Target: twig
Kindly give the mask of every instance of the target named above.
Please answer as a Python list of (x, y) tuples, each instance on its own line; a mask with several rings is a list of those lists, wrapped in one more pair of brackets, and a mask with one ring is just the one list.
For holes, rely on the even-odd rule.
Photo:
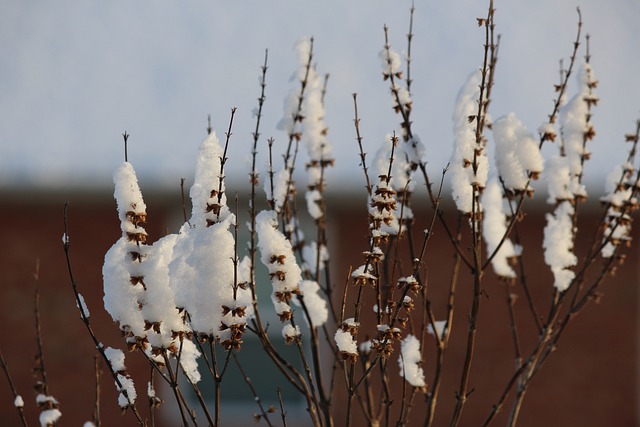
[(70, 241), (67, 224), (68, 225), (67, 217), (68, 211), (68, 201), (64, 206), (64, 224), (63, 245), (69, 278), (70, 282), (83, 323), (92, 339), (97, 350), (105, 361), (110, 373), (116, 384), (117, 388), (128, 401), (128, 405), (140, 426), (145, 426), (146, 424), (143, 420), (136, 407), (134, 402), (129, 397), (127, 391), (122, 385), (117, 374), (114, 370), (108, 357), (106, 356), (103, 344), (97, 338), (90, 324), (90, 320), (84, 306), (74, 277), (70, 259)]
[(286, 414), (287, 412), (285, 411), (283, 402), (282, 397), (281, 388), (277, 386), (277, 394), (280, 406), (281, 411), (281, 415), (283, 423), (283, 427), (287, 427)]
[[(5, 360), (1, 350), (0, 351), (0, 363), (2, 364), (2, 368), (8, 381), (11, 390), (14, 398), (14, 402), (18, 404), (18, 399), (22, 399), (16, 388), (14, 384), (7, 364)], [(23, 427), (28, 427), (28, 423), (24, 413), (24, 409), (22, 405), (14, 404), (22, 423)]]
[[(233, 359), (241, 374), (244, 381), (247, 385), (260, 411), (262, 419), (270, 426), (273, 426), (269, 418), (268, 413), (263, 407), (261, 399), (256, 390), (250, 378), (244, 370), (235, 353), (233, 353)], [(281, 390), (278, 388), (278, 392)]]

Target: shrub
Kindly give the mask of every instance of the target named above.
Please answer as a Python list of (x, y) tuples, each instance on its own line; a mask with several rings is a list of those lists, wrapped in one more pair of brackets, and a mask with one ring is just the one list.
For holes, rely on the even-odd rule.
[[(269, 171), (261, 178), (255, 157), (263, 145), (260, 130), (267, 75), (266, 55), (260, 79), (261, 90), (253, 135), (247, 241), (242, 241), (238, 195), (233, 201), (225, 183), (228, 145), (232, 135), (234, 108), (223, 143), (211, 129), (199, 150), (190, 195), (192, 212), (179, 231), (150, 244), (144, 226), (148, 216), (133, 166), (126, 159), (113, 175), (122, 235), (104, 257), (104, 306), (122, 332), (126, 349), (147, 360), (153, 371), (146, 391), (151, 415), (160, 404), (153, 378), (169, 386), (183, 424), (219, 424), (230, 365), (236, 365), (257, 407), (255, 421), (287, 424), (287, 402), (278, 389), (279, 407), (264, 404), (239, 360), (248, 334), (258, 341), (262, 350), (259, 364), (270, 364), (303, 400), (311, 425), (352, 425), (359, 416), (371, 425), (419, 423), (432, 426), (439, 403), (441, 382), (445, 372), (460, 376), (449, 424), (457, 426), (473, 390), (470, 384), (484, 290), (491, 279), (506, 286), (516, 368), (484, 420), (475, 420), (488, 426), (510, 401), (508, 425), (515, 425), (528, 387), (557, 346), (570, 321), (597, 297), (603, 282), (624, 259), (623, 249), (631, 240), (631, 215), (637, 208), (638, 174), (635, 157), (640, 125), (626, 139), (632, 148), (610, 177), (608, 193), (602, 198), (603, 213), (589, 249), (579, 258), (574, 251), (580, 207), (588, 197), (582, 174), (589, 157), (588, 144), (596, 135), (591, 117), (598, 103), (597, 82), (590, 62), (589, 39), (583, 42), (581, 16), (568, 65), (555, 88), (556, 100), (546, 122), (533, 134), (513, 113), (493, 120), (489, 113), (500, 39), (495, 34), (493, 1), (486, 15), (476, 22), (484, 30), (483, 57), (479, 70), (471, 74), (458, 95), (454, 115), (454, 145), (450, 165), (434, 180), (426, 168), (427, 154), (412, 122), (411, 55), (413, 8), (405, 61), (389, 44), (387, 27), (380, 55), (383, 79), (388, 82), (392, 109), (401, 122), (397, 132), (390, 135), (370, 163), (362, 146), (356, 94), (354, 98), (354, 132), (360, 148), (360, 164), (366, 184), (368, 237), (365, 247), (349, 241), (329, 242), (326, 177), (334, 163), (323, 106), (326, 83), (314, 65), (313, 38), (301, 39), (296, 46), (299, 62), (280, 126), (289, 137), (282, 163), (273, 154), (273, 140), (268, 140)], [(532, 299), (523, 270), (529, 251), (514, 238), (526, 223), (525, 209), (534, 195), (533, 181), (545, 175), (549, 204), (542, 248), (545, 263), (553, 273), (552, 296), (543, 312)], [(148, 422), (138, 408), (140, 392), (127, 372), (123, 350), (104, 346), (92, 330), (89, 312), (73, 277), (69, 254), (69, 238), (65, 229), (63, 241), (73, 288), (82, 319), (119, 390), (118, 406), (143, 425)], [(430, 296), (427, 271), (433, 233), (446, 233), (453, 262), (446, 305), (436, 308)], [(514, 315), (516, 293), (526, 299), (536, 342), (529, 349), (521, 345), (522, 330)], [(362, 254), (362, 264), (344, 272), (333, 272), (330, 245)], [(445, 364), (449, 341), (454, 334), (462, 335), (467, 345), (460, 367)], [(41, 425), (54, 425), (60, 416), (57, 403), (43, 385)], [(472, 304), (467, 314), (456, 305), (456, 292), (470, 292)], [(200, 387), (206, 377), (214, 384), (213, 403), (206, 402)], [(448, 179), (457, 217), (442, 207)], [(426, 228), (417, 227), (420, 202), (430, 210)], [(558, 153), (543, 160), (541, 147), (555, 143)], [(578, 75), (578, 88), (572, 96), (567, 89), (573, 73)], [(463, 271), (472, 279), (470, 287), (457, 286)], [(197, 419), (187, 393), (194, 393), (201, 419)], [(259, 291), (270, 285), (270, 303), (262, 301)], [(11, 384), (20, 414), (23, 401)], [(285, 355), (278, 340), (294, 349)], [(306, 150), (307, 163), (300, 165), (301, 150)], [(303, 188), (295, 181), (303, 174), (307, 181)], [(583, 44), (587, 44), (583, 62), (578, 55)], [(491, 142), (495, 147), (494, 159), (487, 152)]]

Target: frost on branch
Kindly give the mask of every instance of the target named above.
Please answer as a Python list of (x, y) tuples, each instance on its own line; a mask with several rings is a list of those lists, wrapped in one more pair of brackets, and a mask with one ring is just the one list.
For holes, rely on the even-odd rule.
[[(487, 246), (487, 254), (492, 255), (505, 235), (507, 230), (507, 219), (505, 215), (504, 201), (501, 189), (496, 179), (489, 180), (489, 182), (482, 196), (482, 203), (484, 207), (483, 236)], [(505, 238), (497, 253), (492, 260), (492, 266), (496, 274), (501, 277), (508, 278), (512, 278), (516, 277), (516, 273), (509, 264), (509, 259), (521, 255), (521, 248), (513, 244), (509, 238)]]
[[(476, 126), (481, 79), (481, 71), (476, 71), (470, 75), (465, 84), (459, 93), (457, 98), (453, 116), (454, 128), (454, 150), (451, 158), (450, 173), (453, 198), (459, 211), (465, 214), (471, 214), (473, 209), (473, 189), (476, 188), (480, 190), (484, 189), (488, 176), (488, 160), (484, 150), (484, 143), (476, 144)], [(481, 210), (479, 205), (476, 209), (477, 213)]]
[(498, 172), (507, 190), (516, 194), (524, 192), (532, 193), (533, 189), (527, 186), (530, 173), (532, 178), (537, 178), (543, 169), (544, 161), (538, 143), (518, 118), (511, 113), (496, 120), (493, 124), (493, 133), (496, 145), (495, 154)]
[(401, 351), (398, 358), (398, 362), (400, 369), (400, 375), (403, 376), (410, 385), (417, 388), (426, 389), (426, 384), (423, 370), (421, 366), (420, 342), (414, 335), (407, 335), (404, 340), (401, 341)]
[(290, 304), (292, 297), (300, 293), (299, 284), (302, 278), (301, 270), (296, 261), (291, 243), (277, 228), (277, 217), (275, 211), (261, 211), (256, 218), (256, 229), (258, 237), (258, 246), (260, 251), (262, 263), (267, 267), (273, 288), (272, 299), (276, 312), (279, 316), (281, 321), (289, 320), (292, 314)]

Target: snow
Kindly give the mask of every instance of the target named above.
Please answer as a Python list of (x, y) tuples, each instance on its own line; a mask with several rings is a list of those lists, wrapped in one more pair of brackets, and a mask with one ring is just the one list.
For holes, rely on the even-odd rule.
[(496, 146), (495, 150), (496, 164), (499, 174), (507, 189), (522, 191), (527, 190), (527, 185), (529, 178), (528, 173), (536, 175), (542, 173), (544, 162), (538, 143), (513, 112), (497, 119), (493, 124), (493, 133)]
[(289, 172), (285, 169), (281, 169), (274, 173), (273, 180), (273, 192), (271, 186), (272, 183), (270, 178), (264, 179), (264, 188), (267, 200), (273, 200), (274, 202), (276, 211), (280, 211), (282, 208), (287, 197), (287, 192), (292, 189), (287, 187), (294, 184), (289, 184), (290, 176)]
[(548, 202), (552, 204), (558, 201), (569, 200), (573, 200), (573, 194), (570, 188), (571, 178), (570, 169), (566, 157), (562, 157), (558, 155), (554, 155), (548, 160), (546, 169), (548, 192), (549, 193)]
[(201, 380), (201, 375), (198, 370), (198, 365), (197, 358), (202, 354), (197, 349), (195, 344), (191, 340), (183, 339), (181, 345), (180, 365), (189, 379), (191, 383), (196, 384)]
[(156, 397), (156, 393), (154, 388), (150, 381), (149, 383), (148, 381), (147, 388), (147, 397), (148, 395), (149, 399), (152, 399)]
[(47, 404), (55, 406), (59, 405), (59, 402), (52, 396), (45, 395), (41, 393), (38, 393), (36, 397), (36, 404), (39, 406), (43, 406), (41, 405)]
[(124, 162), (115, 170), (113, 178), (115, 185), (114, 197), (118, 203), (118, 210), (120, 215), (120, 219), (123, 223), (128, 219), (126, 215), (130, 211), (138, 214), (142, 214), (146, 213), (146, 206), (143, 200), (135, 171), (131, 163)]
[(564, 201), (558, 205), (553, 214), (546, 214), (547, 224), (544, 230), (544, 235), (543, 246), (545, 263), (550, 266), (555, 278), (554, 285), (560, 292), (565, 291), (570, 285), (576, 274), (568, 268), (577, 265), (577, 258), (573, 252), (573, 242), (574, 232), (572, 218), (574, 211), (572, 204), (568, 201)]
[[(481, 83), (481, 74), (479, 70), (470, 75), (458, 95), (453, 113), (454, 133), (454, 148), (449, 167), (449, 176), (451, 181), (452, 195), (458, 210), (465, 214), (471, 213), (473, 209), (473, 185), (484, 188), (488, 175), (488, 161), (483, 146), (478, 146), (475, 135), (476, 123), (475, 117), (478, 112), (479, 87)], [(475, 173), (473, 169), (474, 157), (477, 168)], [(479, 205), (475, 211), (480, 211)], [(470, 117), (474, 118), (470, 123)]]
[(379, 53), (379, 57), (381, 61), (381, 66), (383, 74), (387, 76), (390, 74), (395, 74), (400, 71), (401, 63), (401, 58), (399, 54), (393, 50), (389, 48), (385, 47)]
[(400, 369), (400, 375), (404, 377), (408, 383), (415, 387), (421, 388), (426, 386), (423, 370), (421, 366), (420, 341), (414, 336), (409, 333), (401, 343), (401, 350), (398, 362)]
[(173, 249), (178, 237), (174, 234), (170, 234), (154, 243), (147, 259), (144, 264), (144, 275), (147, 288), (143, 298), (144, 299), (141, 311), (144, 321), (149, 325), (159, 325), (160, 331), (155, 330), (149, 331), (147, 336), (152, 346), (156, 348), (169, 348), (175, 340), (172, 336), (172, 332), (180, 332), (186, 329), (179, 312), (176, 307), (175, 298), (169, 282), (169, 264), (173, 256)]
[(146, 222), (146, 209), (133, 166), (126, 161), (114, 172), (115, 196), (123, 236), (110, 248), (105, 257), (103, 268), (104, 302), (105, 307), (115, 322), (119, 322), (121, 330), (127, 335), (127, 340), (131, 342), (146, 338), (144, 323), (139, 307), (143, 299), (144, 287), (143, 283), (144, 276), (142, 266), (147, 255), (148, 247), (144, 244), (146, 240), (146, 232), (140, 224)]
[(45, 410), (40, 413), (39, 420), (41, 427), (47, 427), (55, 425), (58, 422), (62, 415), (61, 410), (54, 408)]
[[(119, 407), (124, 409), (134, 404), (137, 396), (133, 380), (128, 376), (127, 376), (118, 373), (117, 377), (122, 387), (119, 391), (118, 402)], [(127, 396), (124, 395), (126, 394), (122, 391), (126, 391)]]
[(265, 211), (260, 212), (256, 217), (256, 230), (258, 237), (258, 246), (263, 264), (267, 267), (271, 280), (273, 290), (272, 299), (277, 313), (282, 316), (286, 316), (291, 310), (288, 302), (293, 294), (298, 293), (298, 286), (302, 278), (302, 273), (295, 258), (291, 243), (277, 228), (277, 216), (275, 211)]
[(125, 356), (122, 350), (118, 349), (115, 349), (111, 347), (107, 347), (104, 351), (105, 355), (109, 361), (114, 372), (125, 372), (126, 368), (125, 367)]
[(596, 104), (598, 99), (592, 89), (596, 83), (590, 63), (582, 63), (577, 76), (579, 87), (577, 93), (561, 108), (558, 116), (561, 133), (561, 140), (566, 166), (569, 170), (569, 182), (566, 189), (575, 196), (582, 197), (587, 197), (586, 188), (580, 181), (583, 170), (583, 162), (588, 159), (589, 152), (586, 148), (586, 142), (594, 137), (595, 132), (590, 121), (592, 106)]
[[(447, 327), (447, 321), (435, 321), (435, 328), (438, 335), (441, 339), (443, 337)], [(435, 335), (432, 324), (428, 324), (427, 327), (427, 332), (430, 334), (435, 336)]]
[[(126, 333), (131, 333), (135, 337), (146, 337), (144, 322), (139, 306), (143, 298), (144, 289), (141, 283), (131, 284), (131, 276), (140, 277), (139, 261), (132, 259), (130, 242), (121, 237), (106, 253), (103, 267), (104, 305), (114, 321), (119, 322), (121, 329)], [(145, 257), (145, 251), (142, 247), (136, 252)]]
[(79, 292), (78, 295), (78, 299), (80, 302), (80, 303), (79, 307), (76, 300), (76, 306), (80, 309), (81, 309), (84, 314), (87, 318), (90, 317), (90, 313), (88, 308), (83, 297)]
[(313, 327), (318, 327), (323, 325), (328, 319), (328, 312), (327, 303), (324, 298), (321, 297), (319, 284), (315, 281), (309, 280), (304, 280), (299, 283), (299, 288), (303, 296), (305, 305), (309, 314), (309, 319)]
[(627, 206), (631, 209), (638, 205), (638, 201), (634, 194), (633, 186), (635, 179), (625, 185), (625, 178), (632, 177), (635, 171), (633, 164), (625, 163), (615, 167), (612, 172), (608, 175), (605, 185), (606, 194), (601, 199), (601, 201), (609, 204), (605, 221), (605, 226), (602, 243), (604, 243), (601, 253), (602, 257), (609, 258), (615, 254), (616, 249), (619, 244), (630, 240), (631, 226), (629, 216), (624, 214), (624, 210)]
[[(316, 241), (312, 241), (303, 247), (302, 252), (302, 257), (304, 261), (306, 267), (310, 272), (315, 273), (316, 269), (319, 271), (323, 271), (325, 267), (325, 262), (329, 261), (329, 251), (323, 244), (320, 248), (320, 252), (318, 255), (318, 245)], [(316, 264), (319, 257), (319, 265)]]
[(342, 329), (338, 329), (335, 334), (334, 339), (339, 351), (351, 355), (358, 355), (358, 346), (351, 333), (347, 331), (343, 331)]
[(225, 219), (230, 215), (229, 210), (226, 204), (226, 198), (224, 182), (220, 180), (221, 163), (224, 152), (223, 148), (220, 144), (214, 131), (205, 138), (200, 147), (196, 160), (194, 182), (189, 192), (192, 203), (192, 215), (190, 223), (196, 227), (205, 227), (209, 223), (206, 221), (217, 222)]
[[(490, 180), (482, 196), (482, 203), (485, 210), (483, 224), (483, 237), (486, 243), (488, 256), (494, 253), (507, 231), (507, 220), (504, 211), (502, 189), (495, 178)], [(501, 277), (512, 278), (516, 277), (516, 273), (509, 264), (509, 259), (520, 255), (520, 249), (515, 246), (509, 238), (506, 238), (497, 253), (492, 260), (492, 266), (496, 274)]]
[(312, 190), (306, 192), (305, 196), (307, 204), (307, 208), (310, 215), (313, 219), (317, 220), (321, 218), (324, 214), (322, 207), (323, 202), (323, 198), (321, 193), (317, 190)]
[(297, 337), (299, 337), (301, 334), (300, 330), (298, 326), (295, 327), (289, 323), (284, 325), (282, 331), (282, 335), (285, 339), (285, 341), (289, 343), (290, 342)]
[(16, 408), (20, 408), (24, 407), (24, 401), (21, 395), (16, 395), (14, 401), (14, 405)]

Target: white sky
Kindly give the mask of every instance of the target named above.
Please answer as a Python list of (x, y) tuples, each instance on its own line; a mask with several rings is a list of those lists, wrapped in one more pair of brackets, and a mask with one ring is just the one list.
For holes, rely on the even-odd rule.
[[(358, 92), (362, 135), (372, 156), (384, 135), (398, 128), (398, 118), (392, 113), (387, 83), (382, 81), (378, 54), (384, 42), (382, 24), (390, 26), (392, 48), (405, 51), (410, 1), (328, 0), (313, 2), (284, 0), (231, 2), (193, 1), (188, 4), (167, 0), (102, 2), (62, 0), (56, 2), (7, 0), (0, 7), (0, 188), (23, 184), (53, 187), (94, 184), (110, 187), (112, 172), (123, 159), (122, 131), (131, 133), (129, 158), (138, 172), (143, 189), (159, 185), (177, 187), (181, 176), (191, 180), (197, 148), (205, 135), (207, 114), (211, 114), (213, 127), (221, 138), (226, 131), (231, 107), (238, 107), (230, 156), (228, 175), (245, 177), (254, 121), (252, 114), (259, 93), (258, 78), (266, 47), (269, 51), (266, 112), (261, 130), (265, 153), (267, 136), (276, 138), (276, 151), (284, 147), (286, 136), (276, 128), (295, 65), (293, 45), (300, 36), (314, 35), (317, 69), (331, 74), (326, 102), (329, 135), (338, 157), (332, 181), (362, 186), (353, 125), (352, 92)], [(446, 165), (451, 153), (453, 101), (467, 76), (481, 64), (483, 35), (474, 18), (486, 15), (487, 0), (416, 1), (412, 70), (415, 131), (427, 146), (429, 169), (436, 175)], [(534, 132), (551, 111), (559, 59), (569, 57), (575, 35), (578, 3), (564, 0), (497, 1), (496, 24), (502, 38), (492, 110), (494, 118), (513, 111)], [(584, 0), (580, 3), (586, 31), (592, 35), (592, 63), (600, 84), (597, 90), (602, 100), (593, 114), (597, 137), (590, 147), (594, 154), (585, 174), (588, 180), (600, 180), (625, 154), (624, 134), (631, 131), (640, 112), (640, 54), (640, 3), (636, 0)]]

